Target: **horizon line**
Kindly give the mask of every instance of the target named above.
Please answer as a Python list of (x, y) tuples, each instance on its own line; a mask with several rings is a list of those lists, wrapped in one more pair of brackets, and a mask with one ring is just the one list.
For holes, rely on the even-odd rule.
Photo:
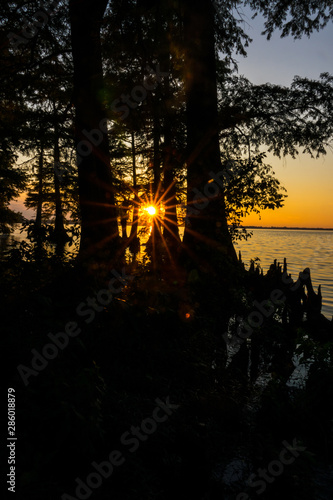
[(245, 228), (252, 229), (250, 228), (267, 229), (285, 229), (304, 230), (324, 230), (333, 231), (333, 227), (312, 227), (292, 226), (261, 226), (247, 225), (243, 225), (245, 226), (240, 226), (240, 228)]

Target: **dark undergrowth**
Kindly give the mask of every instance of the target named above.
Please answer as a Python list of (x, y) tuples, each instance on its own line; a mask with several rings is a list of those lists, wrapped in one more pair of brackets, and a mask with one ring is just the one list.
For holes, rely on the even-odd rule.
[[(0, 263), (2, 336), (7, 345), (6, 363), (9, 386), (15, 388), (17, 419), (17, 498), (38, 500), (79, 498), (129, 500), (184, 498), (203, 499), (280, 499), (284, 494), (294, 499), (326, 499), (332, 496), (332, 450), (333, 387), (332, 343), (328, 324), (323, 338), (315, 334), (307, 321), (297, 326), (281, 320), (283, 312), (280, 306), (251, 332), (248, 339), (227, 348), (225, 340), (232, 335), (230, 318), (241, 316), (245, 319), (253, 310), (253, 299), (264, 300), (276, 286), (276, 277), (262, 281), (257, 273), (217, 262), (213, 273), (194, 266), (180, 268), (162, 261), (156, 266), (134, 264), (113, 268), (108, 266), (98, 279), (87, 279), (84, 269), (72, 261), (54, 257), (36, 260), (17, 251)], [(302, 361), (310, 363), (309, 376), (292, 387), (289, 383), (296, 351)], [(113, 277), (113, 296), (107, 293)]]

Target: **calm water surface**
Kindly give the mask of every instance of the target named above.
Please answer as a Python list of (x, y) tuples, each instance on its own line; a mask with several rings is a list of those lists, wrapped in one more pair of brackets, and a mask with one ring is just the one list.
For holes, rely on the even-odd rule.
[(300, 271), (303, 271), (306, 267), (310, 267), (312, 282), (316, 291), (319, 284), (321, 284), (323, 300), (322, 313), (331, 320), (333, 313), (333, 231), (299, 230), (269, 229), (252, 229), (253, 235), (249, 240), (239, 242), (235, 246), (237, 252), (241, 250), (243, 261), (248, 269), (251, 259), (258, 257), (260, 258), (260, 264), (263, 269), (264, 273), (268, 270), (270, 265), (276, 259), (282, 264), (285, 256), (287, 260), (287, 268), (293, 279), (296, 280)]

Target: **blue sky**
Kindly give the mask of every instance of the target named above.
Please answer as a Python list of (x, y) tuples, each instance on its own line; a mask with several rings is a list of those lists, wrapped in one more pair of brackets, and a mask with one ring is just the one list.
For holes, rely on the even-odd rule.
[[(254, 20), (250, 19), (251, 14), (249, 10), (244, 9), (246, 24), (245, 29), (253, 40), (247, 50), (248, 54), (246, 58), (239, 55), (235, 56), (238, 63), (238, 73), (246, 77), (254, 84), (270, 83), (288, 86), (295, 75), (317, 79), (322, 72), (333, 73), (333, 22), (329, 23), (325, 29), (314, 33), (310, 38), (304, 37), (300, 40), (294, 40), (290, 37), (281, 39), (279, 32), (275, 32), (269, 41), (262, 34), (264, 22), (262, 16), (257, 16)], [(266, 211), (262, 213), (261, 219), (256, 215), (251, 215), (245, 222), (250, 225), (263, 225), (315, 227), (333, 227), (333, 155), (332, 152), (316, 160), (307, 155), (299, 155), (296, 161), (289, 157), (280, 160), (271, 155), (267, 158), (273, 167), (277, 177), (288, 191), (288, 198), (285, 203), (285, 207), (276, 211)]]
[(268, 41), (265, 36), (259, 34), (263, 31), (264, 21), (263, 17), (258, 15), (253, 21), (250, 17), (251, 11), (244, 9), (246, 23), (245, 30), (251, 37), (253, 41), (247, 49), (248, 57), (236, 56), (240, 74), (244, 74), (252, 83), (258, 84), (268, 82), (283, 85), (289, 85), (295, 75), (317, 79), (322, 72), (333, 73), (333, 53), (332, 49), (333, 39), (333, 23), (331, 22), (321, 32), (314, 32), (310, 38), (304, 36), (301, 40), (294, 40), (290, 37), (281, 39), (278, 31), (273, 33), (272, 38)]

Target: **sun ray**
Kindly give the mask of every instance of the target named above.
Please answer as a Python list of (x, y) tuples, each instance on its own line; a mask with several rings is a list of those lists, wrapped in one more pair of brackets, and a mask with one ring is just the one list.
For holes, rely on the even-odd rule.
[[(174, 205), (169, 205), (168, 204), (168, 202), (174, 198), (175, 197), (171, 196), (169, 198), (163, 201), (164, 206), (165, 205), (167, 205), (169, 206), (170, 207), (174, 207), (178, 205), (177, 203), (173, 204)], [(161, 200), (158, 201), (161, 202)]]
[(160, 194), (162, 187), (162, 183), (163, 182), (159, 181), (157, 189), (155, 194), (153, 203), (151, 204), (157, 205), (157, 200), (161, 199), (160, 198)]
[[(171, 188), (172, 188), (176, 181), (173, 181), (164, 192), (160, 198), (159, 197), (159, 202), (162, 202), (164, 198)], [(172, 197), (168, 198), (171, 199), (172, 199)]]
[(171, 253), (163, 234), (162, 233), (159, 227), (158, 229), (165, 248), (167, 252), (170, 262), (174, 267), (175, 265), (175, 261)]
[(177, 237), (173, 231), (171, 231), (171, 229), (167, 226), (163, 224), (164, 229), (166, 229), (178, 244), (180, 241), (179, 237), (178, 239)]
[(162, 221), (163, 226), (168, 227), (164, 224), (164, 220), (168, 221), (169, 222), (174, 225), (174, 226), (179, 227), (178, 224), (178, 223), (171, 219), (166, 216), (166, 214), (165, 212), (164, 219)]
[[(175, 266), (175, 262), (169, 249), (166, 241), (163, 234), (162, 235), (161, 229), (159, 225), (156, 225), (158, 231), (162, 242), (167, 252), (170, 262), (173, 266)], [(156, 268), (156, 258), (155, 260), (156, 254), (156, 249), (155, 234), (153, 231), (152, 236), (153, 264), (155, 270)], [(163, 225), (163, 220), (160, 218), (158, 218), (161, 225)]]

